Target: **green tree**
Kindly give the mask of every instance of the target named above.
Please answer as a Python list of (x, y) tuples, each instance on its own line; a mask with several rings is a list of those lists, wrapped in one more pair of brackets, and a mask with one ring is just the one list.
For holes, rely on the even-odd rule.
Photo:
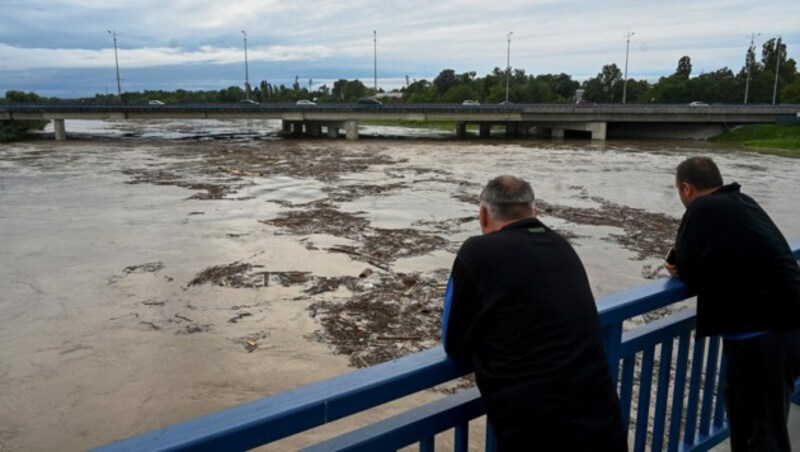
[(349, 80), (341, 79), (335, 82), (332, 91), (333, 96), (341, 101), (352, 102), (356, 101), (360, 98), (368, 95), (368, 90), (364, 84), (359, 80), (347, 81)]
[(800, 103), (800, 80), (797, 76), (795, 81), (785, 86), (781, 89), (780, 96), (781, 101), (785, 103)]
[(229, 86), (228, 88), (219, 91), (218, 96), (218, 100), (221, 102), (237, 102), (245, 98), (245, 94), (243, 89), (237, 86)]
[[(13, 121), (0, 121), (0, 142), (6, 142), (19, 140), (30, 130), (42, 130), (50, 122), (46, 120), (15, 120)], [(8, 90), (5, 94), (4, 98), (0, 99), (0, 103), (42, 103), (48, 100), (33, 92), (26, 92), (14, 90)]]
[(432, 83), (423, 79), (424, 80), (415, 81), (407, 86), (404, 91), (407, 101), (413, 103), (432, 103), (436, 101), (437, 97), (437, 93), (436, 89)]
[(457, 85), (450, 88), (445, 94), (442, 98), (442, 101), (448, 103), (460, 103), (468, 99), (478, 99), (478, 93), (474, 88), (467, 85)]
[(689, 81), (681, 76), (673, 75), (667, 77), (661, 77), (659, 80), (645, 96), (650, 100), (657, 103), (682, 103), (691, 102), (692, 95), (689, 90)]
[(35, 103), (42, 102), (45, 100), (37, 94), (33, 92), (26, 92), (15, 90), (6, 90), (4, 101), (7, 103)]
[(684, 56), (679, 59), (675, 74), (674, 75), (685, 79), (689, 79), (691, 74), (692, 68), (691, 60), (689, 56)]
[(599, 102), (611, 103), (612, 102), (621, 101), (622, 95), (622, 84), (624, 81), (620, 69), (614, 64), (604, 65), (601, 72), (595, 77), (584, 82), (582, 86), (584, 90), (584, 97), (588, 100)]
[(442, 96), (450, 90), (450, 89), (458, 84), (458, 80), (456, 76), (455, 71), (451, 69), (445, 69), (433, 80), (433, 84), (435, 87), (439, 95)]
[(559, 97), (555, 101), (570, 101), (575, 95), (576, 90), (580, 87), (580, 83), (571, 79), (570, 75), (563, 73), (558, 74), (546, 74), (537, 76), (536, 81), (547, 84), (551, 92), (557, 95)]
[(688, 81), (688, 91), (689, 99), (683, 99), (688, 101), (697, 100), (708, 102), (732, 103), (739, 102), (740, 96), (739, 84), (733, 72), (728, 67), (724, 67), (713, 72), (702, 74)]

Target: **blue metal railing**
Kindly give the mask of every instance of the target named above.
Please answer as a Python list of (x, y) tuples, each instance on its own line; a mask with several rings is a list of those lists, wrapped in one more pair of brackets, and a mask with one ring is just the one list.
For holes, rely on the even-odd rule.
[[(622, 331), (626, 321), (685, 300), (693, 296), (682, 283), (671, 278), (601, 298), (598, 304), (610, 364), (619, 390), (623, 420), (628, 426), (632, 450), (707, 450), (727, 438), (722, 391), (724, 368), (719, 338), (694, 338), (695, 309), (687, 307), (640, 326)], [(273, 442), (466, 375), (470, 370), (453, 363), (438, 346), (429, 350), (205, 416), (111, 444), (100, 449), (106, 451), (146, 451), (172, 449), (215, 450), (242, 450)], [(471, 388), (311, 446), (310, 451), (341, 450), (393, 450), (418, 442), (421, 451), (434, 451), (434, 437), (451, 433), (455, 451), (467, 451), (469, 443), (469, 423), (486, 412), (476, 388)], [(486, 429), (486, 450), (495, 449), (491, 429)], [(800, 260), (800, 240), (791, 244), (796, 259)]]

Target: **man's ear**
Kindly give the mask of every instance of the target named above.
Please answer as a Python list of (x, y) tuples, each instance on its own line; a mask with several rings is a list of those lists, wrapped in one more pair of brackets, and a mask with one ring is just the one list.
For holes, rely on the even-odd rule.
[(486, 234), (486, 230), (489, 222), (489, 215), (487, 207), (481, 203), (479, 210), (479, 221), (482, 233)]

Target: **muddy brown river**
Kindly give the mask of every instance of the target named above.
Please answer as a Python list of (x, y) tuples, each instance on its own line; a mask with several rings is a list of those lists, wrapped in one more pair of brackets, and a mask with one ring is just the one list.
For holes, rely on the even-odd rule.
[[(278, 121), (126, 122), (67, 122), (70, 140), (59, 144), (46, 138), (0, 147), (0, 450), (82, 450), (438, 345), (442, 295), (453, 256), (463, 239), (478, 233), (476, 196), (487, 179), (506, 172), (524, 177), (534, 186), (541, 220), (569, 238), (586, 266), (596, 297), (666, 276), (660, 265), (683, 209), (673, 187), (673, 168), (686, 156), (704, 154), (716, 159), (727, 182), (737, 181), (769, 212), (788, 239), (800, 239), (800, 160), (740, 152), (707, 143), (674, 141), (617, 142), (451, 139), (447, 133), (365, 126), (361, 141), (281, 139)], [(443, 391), (429, 391), (372, 416), (382, 416), (406, 405), (440, 397)], [(292, 449), (325, 435), (324, 430), (280, 446)]]

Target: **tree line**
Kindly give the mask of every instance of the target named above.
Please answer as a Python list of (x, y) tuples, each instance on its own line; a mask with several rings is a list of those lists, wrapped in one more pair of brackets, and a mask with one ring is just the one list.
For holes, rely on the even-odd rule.
[(237, 102), (246, 98), (262, 103), (288, 103), (303, 99), (326, 103), (353, 102), (365, 97), (377, 97), (391, 103), (459, 103), (468, 99), (477, 100), (483, 103), (497, 103), (506, 100), (506, 89), (509, 101), (516, 103), (574, 103), (577, 90), (583, 90), (583, 99), (599, 103), (621, 103), (624, 95), (626, 103), (687, 103), (693, 101), (702, 101), (710, 103), (744, 103), (747, 92), (747, 103), (759, 104), (772, 103), (774, 93), (776, 103), (800, 103), (800, 81), (795, 60), (788, 57), (786, 44), (771, 38), (763, 44), (759, 59), (753, 46), (748, 49), (743, 66), (736, 73), (727, 67), (694, 75), (690, 56), (680, 57), (673, 74), (661, 77), (655, 83), (629, 78), (626, 83), (623, 73), (616, 64), (604, 65), (597, 75), (580, 83), (565, 73), (532, 75), (521, 69), (504, 70), (497, 67), (481, 78), (474, 71), (457, 74), (453, 69), (444, 69), (432, 80), (407, 80), (399, 96), (390, 96), (382, 90), (376, 91), (359, 80), (338, 79), (331, 86), (314, 84), (312, 79), (305, 81), (296, 76), (293, 85), (272, 84), (264, 80), (254, 86), (232, 86), (219, 90), (190, 91), (179, 89), (174, 91), (150, 90), (139, 92), (123, 92), (120, 100), (114, 94), (98, 94), (91, 98), (73, 99), (44, 98), (32, 93), (9, 90), (0, 102), (43, 102), (50, 103), (67, 102), (100, 103), (145, 103), (152, 98), (168, 103), (220, 103)]

